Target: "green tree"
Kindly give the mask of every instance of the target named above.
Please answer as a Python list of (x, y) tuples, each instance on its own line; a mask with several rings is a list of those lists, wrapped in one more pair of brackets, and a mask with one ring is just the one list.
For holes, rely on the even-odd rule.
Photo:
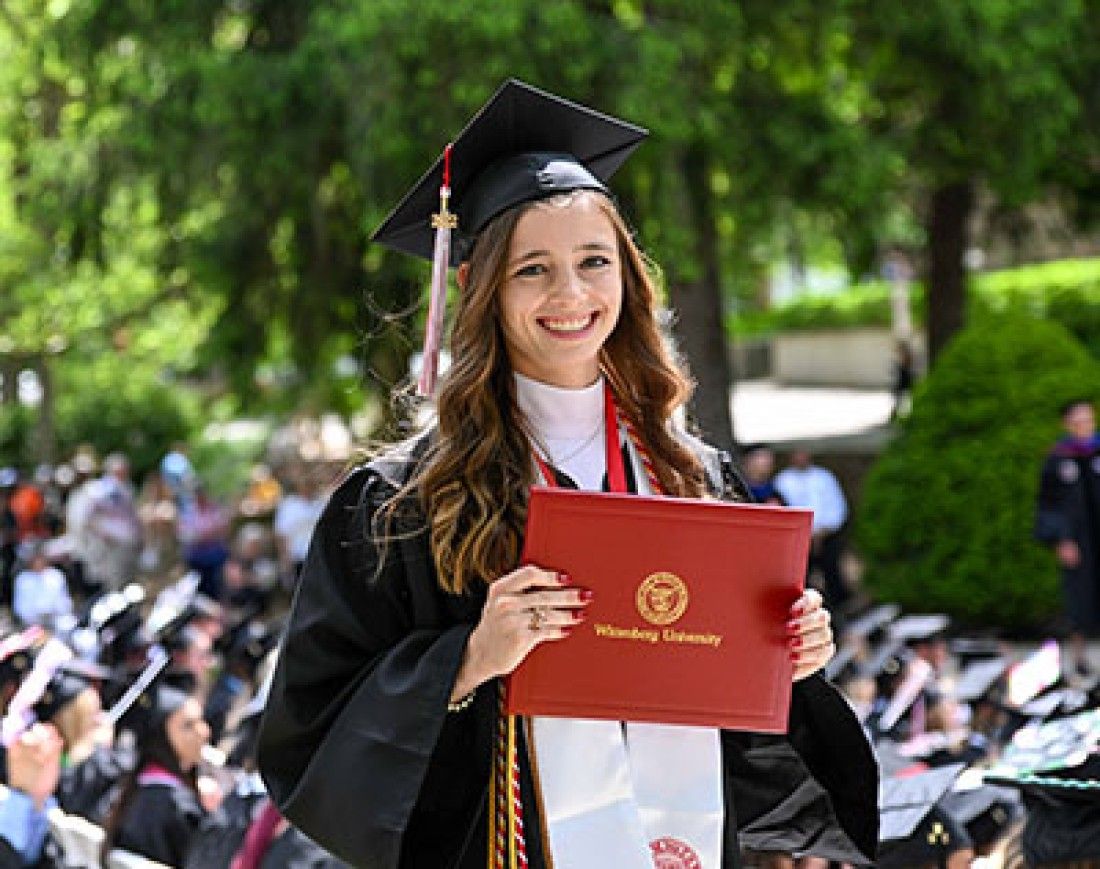
[(1095, 181), (1099, 123), (1094, 85), (1100, 71), (1095, 10), (1084, 0), (1052, 4), (1038, 0), (935, 0), (917, 5), (874, 2), (850, 3), (855, 62), (874, 100), (881, 104), (875, 132), (894, 144), (906, 163), (905, 183), (915, 189), (926, 235), (927, 325), (930, 351), (935, 357), (963, 323), (965, 310), (964, 255), (969, 243), (968, 228), (979, 187), (990, 190), (1003, 202), (1016, 207), (1046, 194), (1048, 184), (1060, 181), (1063, 188), (1083, 190)]

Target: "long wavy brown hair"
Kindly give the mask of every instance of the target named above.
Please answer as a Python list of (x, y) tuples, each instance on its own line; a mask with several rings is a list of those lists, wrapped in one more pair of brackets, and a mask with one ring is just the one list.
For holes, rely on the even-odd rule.
[(429, 449), (391, 505), (415, 496), (426, 518), (430, 545), (441, 587), (453, 593), (467, 593), (479, 583), (489, 583), (517, 567), (526, 518), (528, 490), (535, 481), (529, 426), (517, 406), (514, 380), (500, 323), (500, 291), (505, 281), (510, 244), (517, 223), (529, 209), (564, 205), (591, 196), (614, 226), (622, 265), (623, 299), (619, 320), (600, 352), (600, 365), (614, 392), (620, 413), (633, 424), (648, 450), (663, 492), (676, 497), (700, 497), (705, 489), (705, 472), (697, 457), (678, 440), (668, 424), (674, 412), (690, 398), (694, 384), (674, 354), (658, 318), (659, 302), (652, 268), (635, 243), (611, 199), (594, 191), (576, 191), (511, 208), (493, 220), (479, 235), (468, 261), (467, 279), (456, 312), (451, 341), (452, 366), (441, 380), (437, 403), (437, 433)]

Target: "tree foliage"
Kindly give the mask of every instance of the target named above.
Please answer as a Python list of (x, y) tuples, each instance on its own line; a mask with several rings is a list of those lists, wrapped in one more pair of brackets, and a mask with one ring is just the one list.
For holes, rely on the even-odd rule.
[(670, 299), (680, 313), (679, 340), (701, 383), (698, 409), (708, 435), (728, 441), (728, 370), (720, 325), (727, 305), (753, 299), (767, 264), (780, 256), (801, 260), (810, 237), (833, 237), (861, 273), (872, 265), (878, 246), (897, 240), (898, 216), (928, 191), (980, 179), (1010, 203), (1026, 201), (1051, 181), (1080, 192), (1096, 179), (1080, 169), (1096, 156), (1096, 23), (1079, 0), (1063, 4), (939, 1), (913, 8), (855, 0), (839, 3), (685, 0), (446, 0), (292, 3), (281, 0), (171, 0), (153, 5), (133, 0), (6, 0), (0, 17), (0, 352), (76, 368), (107, 352), (126, 360), (118, 371), (201, 385), (209, 414), (329, 406), (346, 412), (401, 381), (417, 334), (425, 268), (368, 245), (369, 232), (502, 79), (514, 75), (650, 127), (654, 135), (613, 184), (644, 245), (662, 262)]

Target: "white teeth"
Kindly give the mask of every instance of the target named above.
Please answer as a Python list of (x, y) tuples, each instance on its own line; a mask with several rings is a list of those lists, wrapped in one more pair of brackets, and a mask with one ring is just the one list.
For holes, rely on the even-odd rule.
[(544, 319), (541, 321), (544, 326), (552, 331), (563, 332), (567, 332), (580, 331), (587, 327), (591, 321), (591, 314), (580, 318), (564, 319)]

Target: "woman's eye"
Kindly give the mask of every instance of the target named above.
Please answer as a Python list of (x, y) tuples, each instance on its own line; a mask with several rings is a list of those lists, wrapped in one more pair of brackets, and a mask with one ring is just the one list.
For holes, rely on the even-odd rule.
[(547, 271), (545, 266), (543, 264), (535, 263), (523, 267), (515, 273), (515, 277), (533, 277), (541, 275)]
[(610, 265), (611, 261), (609, 257), (602, 255), (594, 254), (585, 258), (580, 265), (585, 268), (597, 268)]

